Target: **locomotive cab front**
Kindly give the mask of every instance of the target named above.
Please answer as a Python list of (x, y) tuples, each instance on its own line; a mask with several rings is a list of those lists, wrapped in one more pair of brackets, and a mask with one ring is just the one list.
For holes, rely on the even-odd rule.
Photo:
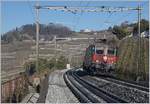
[(94, 52), (93, 57), (92, 66), (90, 67), (94, 68), (95, 72), (98, 73), (98, 72), (102, 73), (106, 73), (111, 71), (115, 69), (115, 66), (117, 58), (116, 55), (117, 53), (115, 48), (103, 47), (95, 47), (95, 54)]
[(107, 45), (103, 45), (100, 44), (96, 45), (89, 45), (88, 49), (87, 47), (86, 50), (83, 63), (83, 70), (84, 70), (95, 75), (96, 74), (106, 74), (106, 73), (108, 74), (114, 71), (116, 62), (117, 62), (117, 49), (115, 48), (110, 47)]

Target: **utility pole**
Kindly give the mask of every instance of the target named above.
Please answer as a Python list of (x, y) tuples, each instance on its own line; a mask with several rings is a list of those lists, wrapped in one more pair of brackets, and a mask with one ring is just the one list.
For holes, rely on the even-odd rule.
[[(141, 51), (140, 47), (141, 49), (141, 34), (140, 25), (141, 17), (141, 13), (142, 7), (141, 9), (140, 2), (137, 9), (138, 11), (138, 38), (139, 36), (138, 41), (139, 41), (138, 50), (138, 54), (139, 52), (137, 64), (138, 73), (142, 73), (140, 71), (141, 66), (140, 62), (141, 64), (141, 54), (140, 49)], [(138, 83), (138, 81), (141, 76), (138, 75), (136, 80)]]
[(69, 63), (71, 67), (72, 56), (71, 55), (71, 51), (69, 47), (68, 51), (69, 49)]
[(55, 34), (54, 38), (55, 44), (55, 63), (56, 61), (55, 68), (58, 60), (57, 57), (57, 39), (56, 41), (57, 38)]
[(54, 36), (55, 46), (55, 56), (56, 54), (56, 50), (57, 52), (56, 48), (57, 50), (57, 44), (56, 35)]
[(141, 8), (139, 4), (137, 9), (138, 11), (138, 32), (139, 38), (141, 36), (140, 33), (140, 26), (141, 14)]
[(39, 65), (39, 11), (40, 7), (38, 3), (37, 3), (35, 7), (36, 11), (36, 70), (38, 73), (39, 69), (38, 71)]

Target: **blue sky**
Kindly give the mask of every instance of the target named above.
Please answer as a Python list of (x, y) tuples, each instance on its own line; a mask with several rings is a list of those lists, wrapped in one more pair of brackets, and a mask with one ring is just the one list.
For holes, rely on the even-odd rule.
[[(86, 29), (86, 28), (94, 30), (100, 30), (108, 28), (110, 26), (116, 25), (119, 24), (124, 21), (134, 22), (137, 21), (137, 12), (135, 11), (121, 12), (123, 13), (117, 12), (119, 13), (107, 13), (109, 12), (101, 13), (80, 13), (74, 14), (67, 12), (56, 11), (44, 10), (40, 10), (40, 23), (45, 24), (52, 23), (60, 23), (71, 28), (73, 30), (78, 31), (81, 29)], [(19, 27), (26, 24), (31, 24), (35, 22), (35, 13), (34, 6), (36, 2), (36, 1), (25, 0), (23, 1), (3, 1), (1, 4), (1, 17), (2, 25), (1, 32), (4, 33), (17, 27)], [(39, 4), (42, 5), (53, 5), (77, 6), (101, 6), (120, 7), (137, 7), (139, 2), (135, 1), (123, 1), (119, 0), (121, 1), (39, 1)], [(143, 8), (142, 13), (142, 18), (144, 18), (148, 20), (149, 13), (148, 8), (149, 10), (149, 5), (148, 0), (143, 0), (145, 1), (141, 1), (140, 3)]]

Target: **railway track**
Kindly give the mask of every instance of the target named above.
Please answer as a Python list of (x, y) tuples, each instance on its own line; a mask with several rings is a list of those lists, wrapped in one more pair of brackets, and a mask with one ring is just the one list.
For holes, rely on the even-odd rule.
[[(69, 71), (64, 75), (64, 77), (65, 81), (74, 94), (79, 98), (80, 102), (87, 103), (88, 102), (98, 103), (102, 102), (109, 103), (133, 103), (131, 102), (138, 103), (145, 103), (149, 102), (148, 90), (150, 90), (146, 87), (131, 83), (122, 81), (123, 80), (119, 80), (107, 77), (102, 77), (104, 78), (99, 77), (95, 77), (86, 75), (82, 75), (83, 72), (81, 71), (76, 71), (79, 69), (73, 69)], [(79, 73), (80, 72), (82, 73)]]
[(125, 86), (137, 89), (137, 90), (141, 90), (144, 91), (149, 92), (149, 88), (138, 84), (129, 82), (127, 81), (123, 81), (123, 80), (111, 77), (100, 77), (100, 79), (102, 79), (113, 82), (114, 83)]
[(147, 102), (145, 103), (149, 102), (149, 98), (148, 94), (149, 95), (147, 91), (140, 90), (136, 88), (127, 86), (128, 85), (120, 84), (119, 82), (119, 84), (112, 81), (109, 81), (104, 79), (98, 78), (86, 77), (83, 79), (88, 80), (92, 83), (95, 83), (96, 86), (102, 88), (104, 90), (114, 94), (117, 96), (120, 96), (120, 98), (125, 99), (126, 99), (127, 102), (138, 103), (142, 103), (140, 102), (144, 103)]
[(100, 102), (109, 103), (127, 103), (127, 101), (117, 96), (112, 93), (107, 92), (93, 84), (88, 81), (81, 78), (78, 75), (75, 70), (71, 70), (67, 72), (64, 75), (64, 79), (66, 83), (68, 86), (77, 97), (80, 101), (80, 102), (85, 103), (90, 103), (88, 102), (97, 103), (102, 103)]

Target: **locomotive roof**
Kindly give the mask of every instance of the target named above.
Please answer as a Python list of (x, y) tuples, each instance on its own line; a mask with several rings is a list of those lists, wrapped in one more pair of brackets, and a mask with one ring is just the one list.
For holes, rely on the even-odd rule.
[(97, 43), (93, 44), (90, 44), (100, 48), (116, 48), (116, 46), (115, 45), (111, 45), (102, 43)]
[(99, 47), (110, 48), (117, 48), (115, 46), (111, 46), (106, 44), (97, 44), (94, 46), (101, 48)]

